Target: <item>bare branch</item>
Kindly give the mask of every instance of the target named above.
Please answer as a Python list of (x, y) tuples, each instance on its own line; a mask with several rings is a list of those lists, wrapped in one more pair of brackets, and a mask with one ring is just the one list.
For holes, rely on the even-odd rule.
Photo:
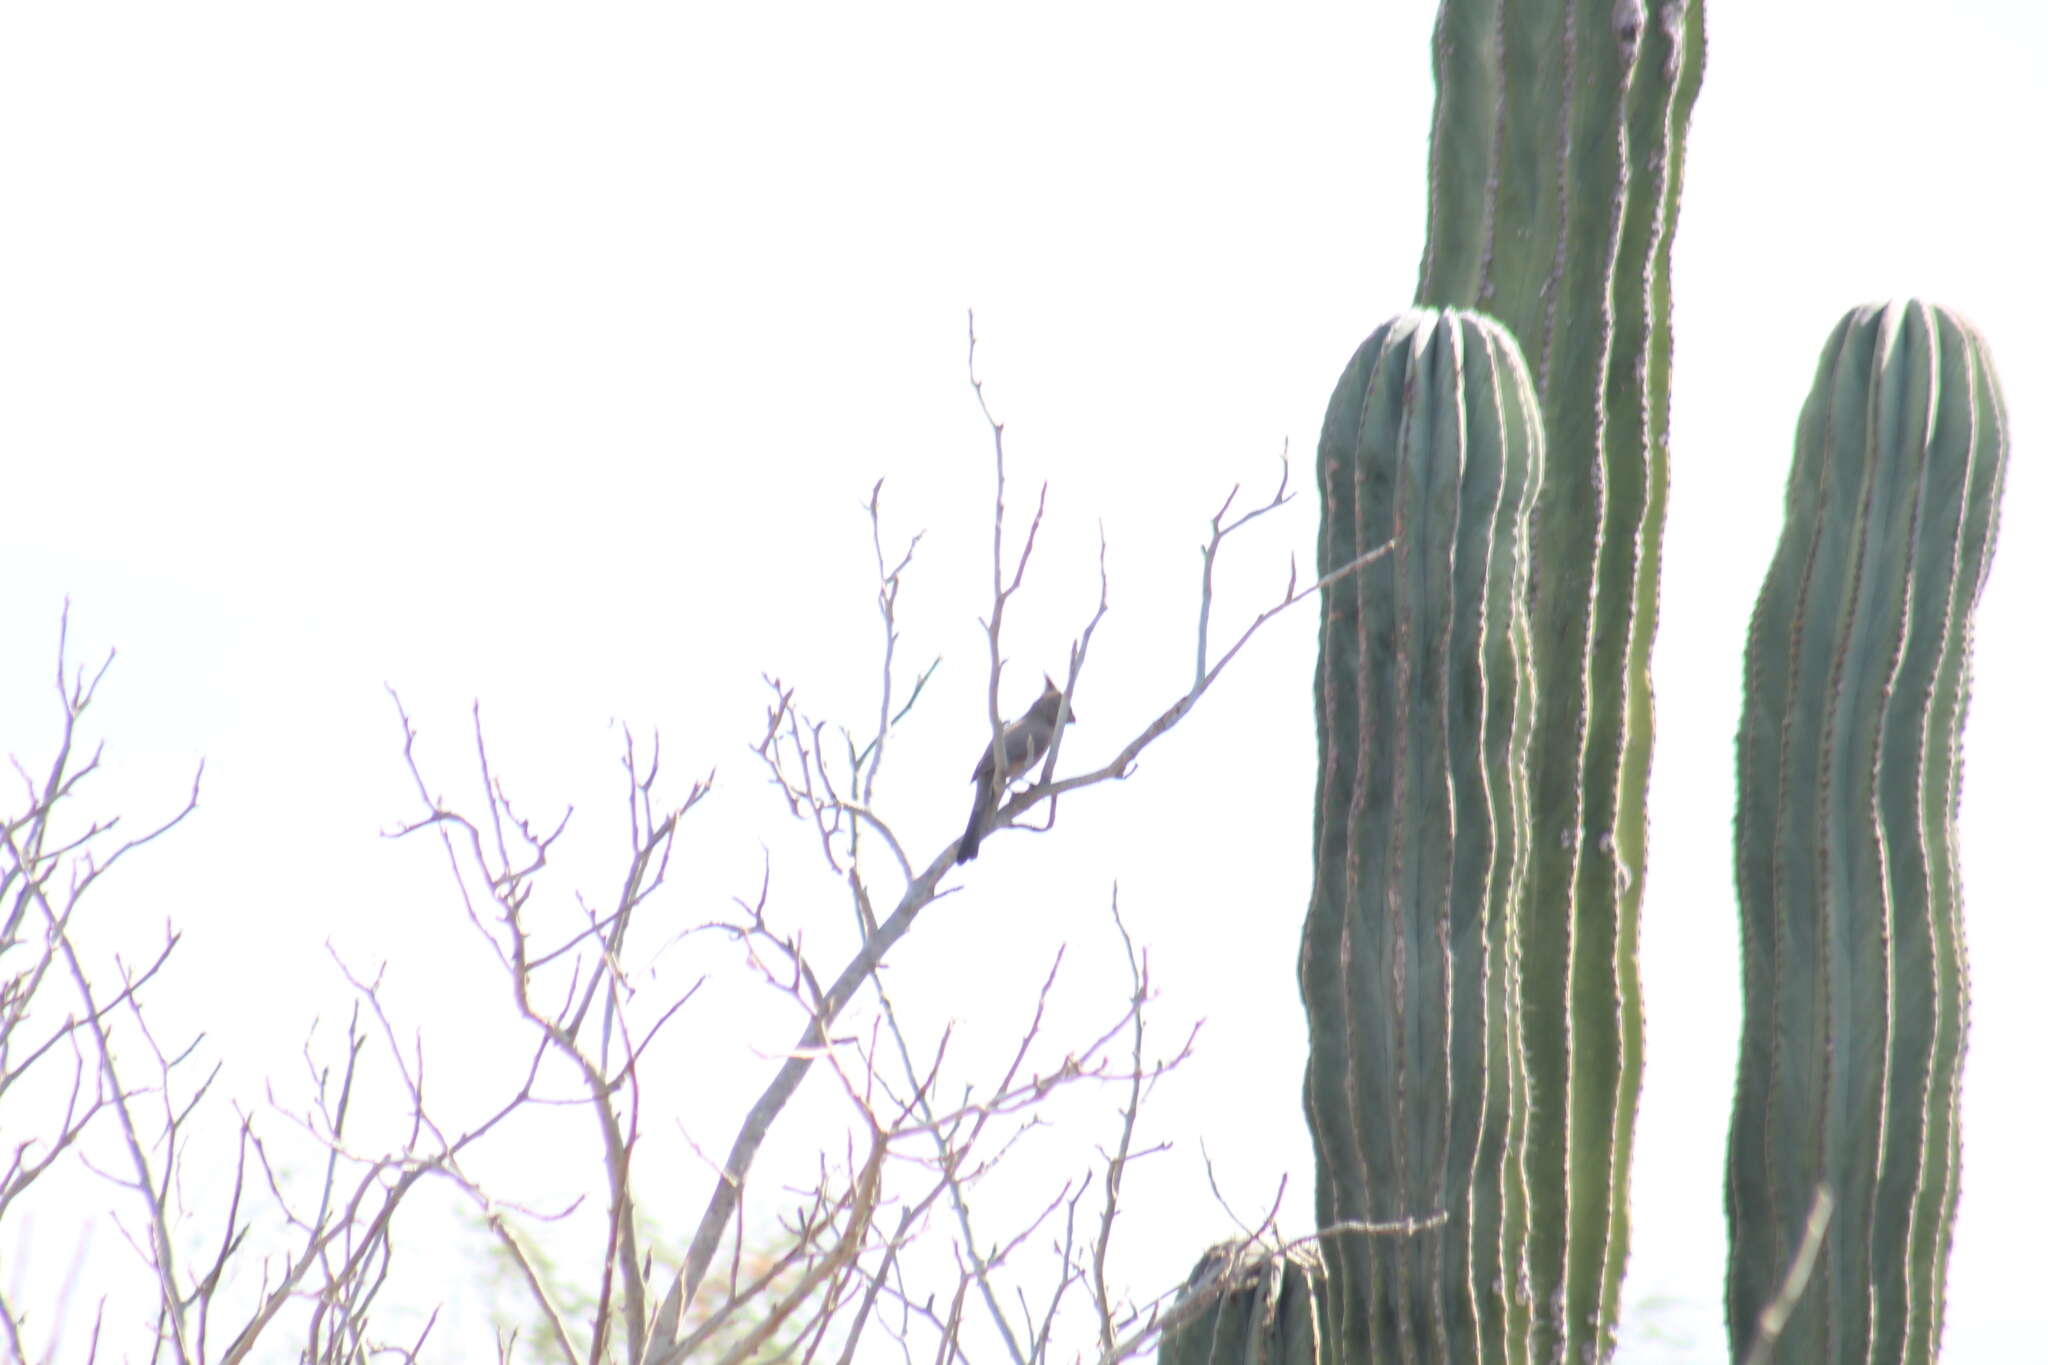
[(1799, 1244), (1776, 1293), (1759, 1315), (1754, 1336), (1743, 1360), (1743, 1365), (1768, 1365), (1774, 1354), (1777, 1341), (1805, 1292), (1832, 1216), (1835, 1201), (1829, 1183), (1823, 1182), (1816, 1186)]
[[(846, 875), (862, 930), (862, 942), (828, 987), (810, 991), (809, 1022), (739, 1126), (680, 1271), (657, 1316), (662, 1324), (679, 1323), (683, 1308), (694, 1298), (739, 1203), (740, 1190), (768, 1133), (828, 1041), (829, 1028), (926, 906), (942, 894), (939, 885), (957, 850), (949, 848), (918, 872), (902, 843), (871, 804), (873, 770), (890, 718), (890, 673), (897, 635), (894, 611), (899, 574), (910, 555), (891, 568), (879, 534), (879, 483), (866, 503), (879, 582), (878, 599), (884, 622), (882, 713), (877, 736), (863, 749), (849, 745), (852, 789), (843, 795), (822, 748), (822, 725), (798, 717), (789, 688), (770, 679), (775, 697), (759, 752), (793, 812), (812, 825), (829, 865)], [(1056, 766), (1064, 726), (1058, 726), (1042, 779), (1003, 805), (986, 826), (990, 832), (1067, 792), (1129, 774), (1142, 751), (1181, 720), (1257, 631), (1274, 615), (1378, 558), (1390, 547), (1377, 547), (1298, 592), (1292, 580), (1280, 601), (1259, 614), (1211, 666), (1208, 637), (1216, 555), (1226, 537), (1289, 500), (1285, 456), (1280, 485), (1269, 502), (1230, 521), (1231, 497), (1212, 519), (1208, 543), (1203, 552), (1202, 609), (1197, 641), (1198, 673), (1194, 686), (1165, 710), (1108, 764), (1074, 777), (1057, 777)], [(1014, 568), (1004, 551), (1008, 481), (1004, 424), (995, 417), (976, 366), (978, 340), (970, 313), (968, 349), (969, 381), (991, 436), (996, 479), (991, 556), (992, 609), (985, 625), (990, 651), (988, 719), (998, 765), (1002, 759), (999, 689), (1002, 671), (1001, 630), (1010, 597), (1020, 589), (1043, 519), (1047, 493), (1044, 488)], [(903, 887), (891, 911), (877, 923), (857, 854), (843, 864), (832, 842), (844, 830), (856, 833), (862, 825), (877, 830), (902, 876)], [(1108, 611), (1105, 536), (1098, 546), (1099, 597), (1096, 611), (1071, 653), (1064, 696), (1069, 707), (1094, 632)], [(1132, 1153), (1127, 1133), (1114, 1166), (1119, 1174)], [(996, 780), (1001, 791), (1008, 777), (998, 769)], [(1013, 1358), (1022, 1344), (1011, 1338)]]
[(1292, 583), (1282, 599), (1259, 614), (1215, 664), (1197, 682), (1193, 688), (1169, 706), (1107, 763), (1073, 778), (1045, 778), (1017, 795), (991, 816), (987, 823), (988, 832), (1016, 823), (1019, 816), (1042, 802), (1053, 801), (1066, 792), (1129, 776), (1140, 754), (1187, 716), (1217, 678), (1261, 627), (1281, 612), (1382, 557), (1392, 549), (1392, 542), (1386, 542), (1327, 574), (1308, 587), (1295, 590)]
[(1105, 1354), (1114, 1349), (1116, 1335), (1107, 1279), (1107, 1254), (1118, 1211), (1124, 1170), (1131, 1157), (1133, 1137), (1146, 1078), (1144, 1047), (1144, 1006), (1150, 995), (1148, 968), (1137, 951), (1121, 915), (1117, 891), (1112, 888), (1111, 913), (1124, 949), (1131, 976), (1132, 1062), (1129, 1096), (1122, 1110), (1116, 1151), (1106, 1165), (1101, 1212), (1093, 1252), (1093, 1295), (1098, 1317), (1099, 1339)]
[(1216, 557), (1224, 539), (1251, 521), (1285, 505), (1293, 496), (1288, 487), (1290, 472), (1286, 446), (1283, 442), (1280, 484), (1271, 500), (1225, 526), (1224, 518), (1242, 485), (1234, 486), (1211, 521), (1211, 536), (1201, 552), (1202, 572), (1197, 634), (1195, 679), (1198, 686), (1208, 674), (1207, 655), (1209, 618), (1214, 595), (1213, 574)]

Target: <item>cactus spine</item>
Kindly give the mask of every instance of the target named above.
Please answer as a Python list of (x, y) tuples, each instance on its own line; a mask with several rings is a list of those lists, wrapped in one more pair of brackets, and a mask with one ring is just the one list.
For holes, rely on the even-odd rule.
[(1801, 417), (1781, 539), (1752, 619), (1738, 754), (1737, 876), (1743, 926), (1745, 1017), (1727, 1175), (1731, 1252), (1726, 1304), (1735, 1355), (1741, 1359), (1794, 1254), (1817, 1185), (1829, 1186), (1836, 1209), (1811, 1278), (1778, 1343), (1783, 1360), (1933, 1361), (1938, 1347), (1959, 1153), (1958, 1102), (1967, 990), (1954, 829), (1973, 613), (1993, 548), (2006, 438), (1998, 386), (1980, 339), (1956, 316), (1918, 302), (1855, 309), (1833, 331)]
[[(1333, 394), (1317, 457), (1323, 509), (1318, 565), (1325, 575), (1388, 541), (1388, 555), (1325, 588), (1316, 692), (1320, 754), (1315, 813), (1315, 878), (1299, 963), (1311, 1043), (1305, 1098), (1317, 1160), (1316, 1206), (1330, 1282), (1332, 1330), (1344, 1361), (1505, 1360), (1526, 1336), (1525, 1215), (1520, 1143), (1521, 1029), (1514, 990), (1513, 933), (1528, 850), (1526, 767), (1530, 717), (1527, 527), (1543, 456), (1541, 418), (1520, 352), (1504, 328), (1477, 314), (1414, 310), (1376, 329), (1352, 358)], [(1435, 1220), (1406, 1234), (1366, 1233), (1358, 1225)]]
[(1546, 475), (1536, 512), (1532, 626), (1539, 697), (1531, 778), (1537, 821), (1521, 949), (1530, 1073), (1529, 1163), (1536, 1357), (1594, 1360), (1610, 1354), (1627, 1246), (1628, 1173), (1640, 1080), (1642, 1023), (1637, 947), (1651, 725), (1649, 671), (1666, 488), (1671, 338), (1670, 263), (1687, 123), (1703, 69), (1703, 1), (1581, 0), (1443, 0), (1434, 41), (1438, 93), (1431, 145), (1428, 233), (1417, 302), (1482, 309), (1501, 320), (1518, 339), (1535, 373), (1546, 426)]

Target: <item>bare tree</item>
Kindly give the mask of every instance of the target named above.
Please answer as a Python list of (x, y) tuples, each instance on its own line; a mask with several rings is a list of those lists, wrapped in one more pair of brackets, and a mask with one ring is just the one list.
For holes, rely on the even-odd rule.
[[(288, 1353), (319, 1362), (421, 1356), (437, 1327), (390, 1310), (416, 1269), (398, 1218), (427, 1186), (453, 1192), (491, 1237), (533, 1331), (502, 1330), (498, 1355), (655, 1365), (685, 1360), (852, 1360), (886, 1339), (910, 1357), (1119, 1360), (1143, 1350), (1169, 1316), (1167, 1292), (1135, 1293), (1118, 1279), (1110, 1252), (1130, 1169), (1163, 1146), (1140, 1119), (1150, 1089), (1190, 1054), (1193, 1034), (1158, 1047), (1148, 1026), (1151, 969), (1125, 926), (1113, 886), (1101, 889), (1130, 990), (1080, 1023), (1056, 1018), (1050, 1002), (1070, 945), (1047, 965), (1037, 1004), (994, 1072), (962, 1066), (948, 1029), (920, 1037), (896, 1004), (919, 984), (878, 970), (949, 885), (957, 848), (914, 852), (881, 805), (877, 777), (933, 674), (901, 668), (898, 605), (919, 539), (892, 547), (878, 481), (867, 502), (880, 642), (877, 704), (865, 726), (845, 726), (805, 712), (795, 687), (773, 678), (756, 756), (842, 893), (853, 949), (831, 960), (813, 946), (830, 907), (778, 904), (764, 882), (728, 916), (676, 928), (647, 910), (668, 885), (683, 822), (713, 791), (710, 774), (673, 789), (663, 773), (660, 740), (624, 732), (621, 792), (627, 843), (611, 892), (593, 900), (565, 887), (552, 859), (570, 818), (538, 819), (509, 796), (473, 710), (475, 799), (445, 799), (419, 750), (416, 722), (393, 694), (416, 806), (393, 833), (437, 840), (477, 952), (503, 981), (514, 1026), (494, 1045), (522, 1059), (500, 1096), (459, 1120), (428, 1073), (426, 1049), (389, 1003), (380, 968), (335, 958), (355, 1004), (340, 1036), (308, 1041), (304, 1083), (235, 1114), (219, 1207), (195, 1215), (175, 1192), (215, 1078), (196, 1043), (161, 1043), (145, 1016), (145, 994), (173, 957), (175, 931), (144, 959), (90, 958), (76, 930), (85, 896), (112, 867), (192, 814), (199, 788), (170, 819), (123, 843), (115, 820), (64, 823), (98, 760), (78, 757), (79, 724), (105, 671), (72, 674), (61, 642), (59, 749), (7, 818), (0, 882), (0, 1117), (12, 1159), (0, 1181), (0, 1221), (23, 1193), (101, 1128), (118, 1136), (119, 1166), (94, 1167), (126, 1193), (128, 1236), (157, 1287), (151, 1357), (192, 1363)], [(661, 1051), (689, 1022), (700, 986), (736, 960), (802, 1021), (720, 1159), (650, 1119), (688, 1106), (662, 1087)], [(1290, 499), (1285, 460), (1272, 498), (1233, 517), (1234, 489), (1207, 528), (1190, 683), (1098, 767), (1063, 775), (1058, 737), (1038, 779), (999, 804), (989, 834), (1039, 813), (1050, 830), (1063, 797), (1119, 779), (1190, 711), (1268, 619), (1384, 552), (1385, 546), (1305, 587), (1292, 574), (1277, 599), (1220, 648), (1210, 637), (1215, 568), (1226, 540)], [(1019, 541), (1010, 520), (1005, 438), (976, 371), (970, 317), (968, 377), (989, 429), (994, 472), (987, 688), (989, 725), (998, 736), (1005, 611), (1026, 580), (1049, 499), (1042, 485)], [(1063, 1174), (1027, 1215), (1001, 1224), (986, 1197), (1053, 1104), (1086, 1101), (1104, 1134), (1096, 1162)], [(493, 1188), (481, 1171), (566, 1110), (586, 1125), (589, 1197), (544, 1209)], [(669, 1251), (647, 1178), (695, 1160), (710, 1165), (714, 1188), (683, 1249)], [(1110, 611), (1105, 543), (1094, 612), (1076, 625), (1063, 695), (1084, 687), (1089, 646)], [(0, 1331), (17, 1359), (57, 1359), (60, 1333), (34, 1340), (24, 1323), (48, 1321), (0, 1298)], [(812, 1157), (804, 1181), (757, 1191), (756, 1164), (771, 1140)], [(815, 1070), (834, 1121), (791, 1129), (789, 1105)], [(401, 1107), (364, 1121), (371, 1076)], [(1245, 1236), (1270, 1239), (1270, 1214)]]
[[(144, 1028), (140, 1038), (159, 1060), (165, 1082), (153, 1095), (123, 1081), (108, 1039), (124, 1023), (141, 1024), (138, 996), (164, 968), (177, 944), (175, 934), (138, 960), (115, 955), (105, 969), (89, 972), (76, 941), (78, 919), (90, 892), (129, 856), (179, 825), (196, 808), (200, 786), (196, 776), (186, 802), (161, 824), (129, 838), (117, 818), (70, 820), (81, 787), (101, 768), (102, 752), (83, 753), (80, 724), (112, 662), (112, 654), (90, 673), (70, 665), (68, 605), (60, 627), (56, 687), (62, 716), (54, 756), (36, 773), (16, 756), (21, 806), (0, 823), (0, 916), (0, 1119), (11, 1149), (0, 1187), (0, 1220), (102, 1119), (119, 1128), (127, 1164), (112, 1177), (132, 1189), (142, 1212), (141, 1236), (158, 1271), (160, 1332), (184, 1360), (188, 1357), (188, 1317), (172, 1249), (167, 1208), (181, 1128), (190, 1108), (175, 1104), (168, 1074), (186, 1058), (167, 1058)], [(21, 1307), (0, 1299), (0, 1330), (15, 1357), (28, 1359)], [(62, 1014), (38, 1005), (75, 992)], [(163, 1124), (162, 1145), (144, 1140), (153, 1120)], [(195, 1086), (194, 1103), (209, 1082)]]

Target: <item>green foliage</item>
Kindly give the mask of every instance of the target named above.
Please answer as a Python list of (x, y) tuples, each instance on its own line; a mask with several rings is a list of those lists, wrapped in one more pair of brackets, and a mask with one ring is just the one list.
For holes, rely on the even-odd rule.
[(1752, 620), (1738, 758), (1737, 876), (1743, 926), (1745, 1014), (1727, 1187), (1731, 1250), (1727, 1306), (1734, 1351), (1743, 1357), (1794, 1256), (1817, 1187), (1830, 1189), (1836, 1209), (1812, 1275), (1778, 1342), (1784, 1360), (1932, 1361), (1938, 1348), (1959, 1154), (1958, 1101), (1967, 986), (1954, 826), (1974, 608), (1992, 555), (2007, 439), (1998, 387), (1981, 340), (1954, 314), (1917, 302), (1854, 309), (1831, 335), (1800, 422), (1781, 539)]
[[(1529, 851), (1527, 767), (1531, 705), (1527, 616), (1529, 520), (1545, 449), (1535, 394), (1512, 337), (1478, 314), (1416, 310), (1379, 327), (1352, 358), (1333, 394), (1317, 457), (1324, 512), (1317, 567), (1326, 577), (1384, 543), (1388, 553), (1325, 588), (1316, 692), (1320, 753), (1315, 811), (1315, 878), (1299, 963), (1311, 1041), (1305, 1097), (1317, 1158), (1316, 1204), (1338, 1343), (1346, 1360), (1475, 1358), (1482, 1339), (1497, 1353), (1527, 1336), (1526, 1286), (1526, 1193), (1522, 1184), (1523, 1042), (1514, 985), (1514, 934)], [(1395, 1236), (1367, 1226), (1429, 1223)]]

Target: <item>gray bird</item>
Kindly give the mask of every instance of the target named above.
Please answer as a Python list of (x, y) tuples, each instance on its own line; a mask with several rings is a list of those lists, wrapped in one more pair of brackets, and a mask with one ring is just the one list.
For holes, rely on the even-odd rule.
[[(1048, 676), (1043, 692), (1021, 719), (1005, 724), (1002, 733), (1004, 748), (1004, 772), (1006, 781), (1016, 781), (1043, 760), (1051, 747), (1062, 704), (1062, 694)], [(999, 803), (995, 782), (994, 743), (989, 744), (975, 770), (976, 796), (967, 825), (960, 839), (956, 861), (964, 864), (977, 856), (984, 827)], [(1069, 709), (1065, 720), (1071, 724), (1076, 718)]]

